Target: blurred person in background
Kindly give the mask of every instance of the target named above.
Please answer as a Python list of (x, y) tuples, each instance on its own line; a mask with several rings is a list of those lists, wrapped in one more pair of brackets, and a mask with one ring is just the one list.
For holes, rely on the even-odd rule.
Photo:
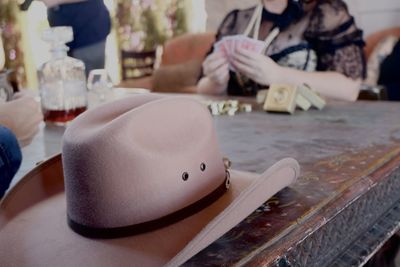
[[(263, 41), (272, 40), (271, 44), (263, 55), (247, 50), (236, 48), (231, 59), (227, 59), (221, 52), (217, 51), (210, 54), (203, 63), (203, 77), (198, 81), (197, 93), (214, 94), (220, 94), (226, 92), (231, 95), (255, 95), (259, 89), (265, 88), (272, 84), (308, 84), (322, 95), (342, 100), (355, 101), (358, 96), (361, 82), (365, 75), (365, 61), (363, 51), (364, 43), (362, 33), (355, 24), (353, 17), (349, 14), (346, 4), (341, 0), (260, 0), (258, 6), (243, 10), (234, 10), (227, 15), (220, 26), (217, 35), (217, 42), (226, 36), (238, 35), (243, 34)], [(229, 70), (229, 63), (233, 65), (235, 71)]]
[[(51, 27), (62, 26), (68, 26), (72, 27), (73, 31), (74, 40), (66, 45), (70, 48), (68, 55), (81, 60), (85, 63), (86, 71), (86, 76), (92, 69), (103, 69), (105, 66), (105, 51), (106, 39), (111, 29), (111, 20), (109, 12), (102, 0), (40, 0), (45, 4), (48, 9), (48, 20)], [(33, 0), (27, 0), (20, 7), (26, 10)]]
[(387, 89), (388, 100), (395, 101), (400, 101), (400, 44), (400, 40), (398, 40), (394, 47), (392, 51), (383, 61), (380, 67), (378, 84), (383, 86)]
[[(29, 145), (39, 129), (39, 124), (43, 119), (39, 103), (31, 96), (26, 93), (21, 92), (14, 95), (12, 100), (8, 102), (0, 102), (0, 200), (8, 188), (14, 175), (18, 170), (22, 160), (21, 146)], [(0, 71), (2, 71), (4, 66), (4, 52), (2, 49), (2, 40), (0, 37)]]

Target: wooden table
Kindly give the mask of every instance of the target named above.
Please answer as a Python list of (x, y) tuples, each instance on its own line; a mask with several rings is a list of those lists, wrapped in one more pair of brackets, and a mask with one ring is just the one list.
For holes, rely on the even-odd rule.
[(358, 266), (366, 262), (381, 245), (395, 232), (400, 228), (400, 107), (399, 103), (377, 102), (362, 102), (352, 103), (334, 102), (322, 111), (313, 110), (306, 112), (297, 111), (293, 116), (277, 114), (267, 114), (261, 111), (248, 114), (240, 114), (234, 117), (215, 117), (217, 128), (223, 152), (231, 159), (233, 168), (250, 171), (261, 172), (281, 158), (291, 156), (298, 160), (302, 169), (301, 176), (297, 183), (279, 193), (235, 228), (187, 263), (188, 266), (227, 266), (232, 265), (267, 266)]
[[(214, 117), (222, 152), (232, 160), (232, 168), (260, 173), (280, 159), (289, 156), (298, 159), (302, 169), (301, 176), (296, 184), (280, 192), (228, 233), (186, 263), (187, 266), (228, 266), (233, 265), (266, 266), (358, 266), (366, 262), (373, 253), (394, 233), (400, 228), (400, 107), (399, 103), (377, 102), (360, 102), (354, 103), (332, 102), (322, 111), (312, 110), (307, 112), (297, 111), (294, 115), (270, 114), (257, 110), (251, 113), (241, 113), (233, 117), (225, 116)], [(19, 177), (37, 161), (60, 150), (60, 141), (63, 130), (59, 128), (45, 127), (31, 145), (23, 151), (25, 159)]]

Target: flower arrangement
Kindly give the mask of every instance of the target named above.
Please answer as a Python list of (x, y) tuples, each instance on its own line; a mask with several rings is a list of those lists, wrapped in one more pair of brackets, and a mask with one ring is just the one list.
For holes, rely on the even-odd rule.
[(185, 0), (117, 0), (117, 25), (120, 48), (125, 51), (137, 51), (135, 52), (155, 50), (158, 45), (162, 45), (167, 39), (183, 33), (187, 31), (187, 21), (185, 11)]

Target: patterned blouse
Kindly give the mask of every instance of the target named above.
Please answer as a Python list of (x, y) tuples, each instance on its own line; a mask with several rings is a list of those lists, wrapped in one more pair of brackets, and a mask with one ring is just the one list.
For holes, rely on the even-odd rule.
[[(362, 36), (362, 31), (356, 27), (353, 17), (349, 14), (346, 4), (341, 0), (310, 0), (300, 6), (294, 1), (288, 1), (288, 6), (282, 14), (273, 14), (263, 8), (259, 34), (259, 40), (264, 40), (273, 28), (278, 27), (280, 32), (265, 53), (281, 66), (291, 67), (306, 71), (336, 71), (355, 79), (365, 77), (365, 61), (363, 51), (364, 42)], [(217, 35), (217, 41), (225, 36), (243, 34), (249, 23), (256, 7), (243, 10), (234, 10), (227, 15), (220, 26)], [(231, 72), (228, 88), (228, 95), (254, 95), (259, 89), (264, 87), (242, 77), (239, 83), (236, 74)]]

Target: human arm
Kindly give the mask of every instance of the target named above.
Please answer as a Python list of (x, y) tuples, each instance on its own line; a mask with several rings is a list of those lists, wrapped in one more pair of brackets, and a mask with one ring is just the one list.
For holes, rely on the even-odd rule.
[(228, 62), (226, 58), (223, 54), (218, 52), (214, 52), (207, 57), (203, 63), (203, 72), (204, 76), (200, 79), (197, 85), (197, 92), (203, 94), (220, 94), (226, 91), (226, 89), (229, 79), (229, 71)]
[[(202, 68), (202, 76), (199, 80), (197, 84), (197, 92), (204, 94), (221, 94), (226, 92), (229, 80), (229, 73), (228, 60), (221, 52), (215, 51), (213, 46), (205, 60), (203, 61)], [(239, 10), (235, 9), (228, 14), (227, 15), (222, 22), (219, 27), (216, 36), (216, 42), (220, 40), (225, 36), (239, 34), (239, 26), (237, 19), (239, 14)]]
[[(338, 0), (330, 2), (320, 2), (310, 10), (311, 13), (307, 28), (305, 32), (287, 29), (283, 30), (282, 34), (278, 36), (277, 43), (287, 41), (284, 36), (288, 34), (300, 38), (304, 38), (316, 56), (316, 68), (308, 67), (309, 72), (290, 68), (276, 64), (271, 58), (250, 52), (244, 51), (237, 51), (236, 60), (235, 64), (241, 66), (235, 66), (243, 75), (266, 87), (273, 83), (288, 83), (298, 85), (298, 84), (307, 83), (320, 93), (328, 97), (345, 100), (353, 101), (357, 98), (361, 81), (365, 73), (365, 64), (362, 46), (363, 46), (362, 33), (356, 26), (343, 1)], [(299, 67), (299, 69), (307, 69), (305, 65), (312, 66), (314, 61), (308, 55), (304, 67)], [(288, 66), (296, 66), (296, 64), (289, 64), (283, 60), (280, 64)], [(272, 51), (274, 47), (270, 47)]]
[(80, 2), (86, 1), (88, 0), (39, 0), (42, 1), (46, 6), (46, 7), (50, 8), (59, 5), (64, 4), (68, 4)]
[(237, 49), (237, 53), (235, 53), (233, 63), (237, 71), (258, 83), (262, 85), (267, 85), (279, 83), (288, 84), (301, 84), (306, 83), (322, 95), (328, 97), (342, 100), (353, 101), (357, 99), (361, 83), (360, 79), (355, 79), (349, 78), (339, 72), (329, 71), (322, 71), (308, 72), (286, 67), (280, 66), (267, 56), (263, 56), (253, 52), (241, 49)]
[(14, 100), (4, 103), (0, 104), (0, 124), (10, 129), (16, 136), (21, 146), (28, 145), (39, 130), (39, 124), (43, 118), (40, 108), (39, 103), (32, 97), (25, 94), (19, 93)]
[(281, 67), (281, 73), (278, 77), (284, 81), (291, 84), (300, 84), (305, 83), (309, 85), (313, 88), (319, 93), (324, 96), (335, 99), (349, 101), (356, 101), (358, 97), (361, 84), (361, 79), (354, 80), (345, 76), (341, 73), (332, 71), (327, 71), (307, 72), (294, 69)]

